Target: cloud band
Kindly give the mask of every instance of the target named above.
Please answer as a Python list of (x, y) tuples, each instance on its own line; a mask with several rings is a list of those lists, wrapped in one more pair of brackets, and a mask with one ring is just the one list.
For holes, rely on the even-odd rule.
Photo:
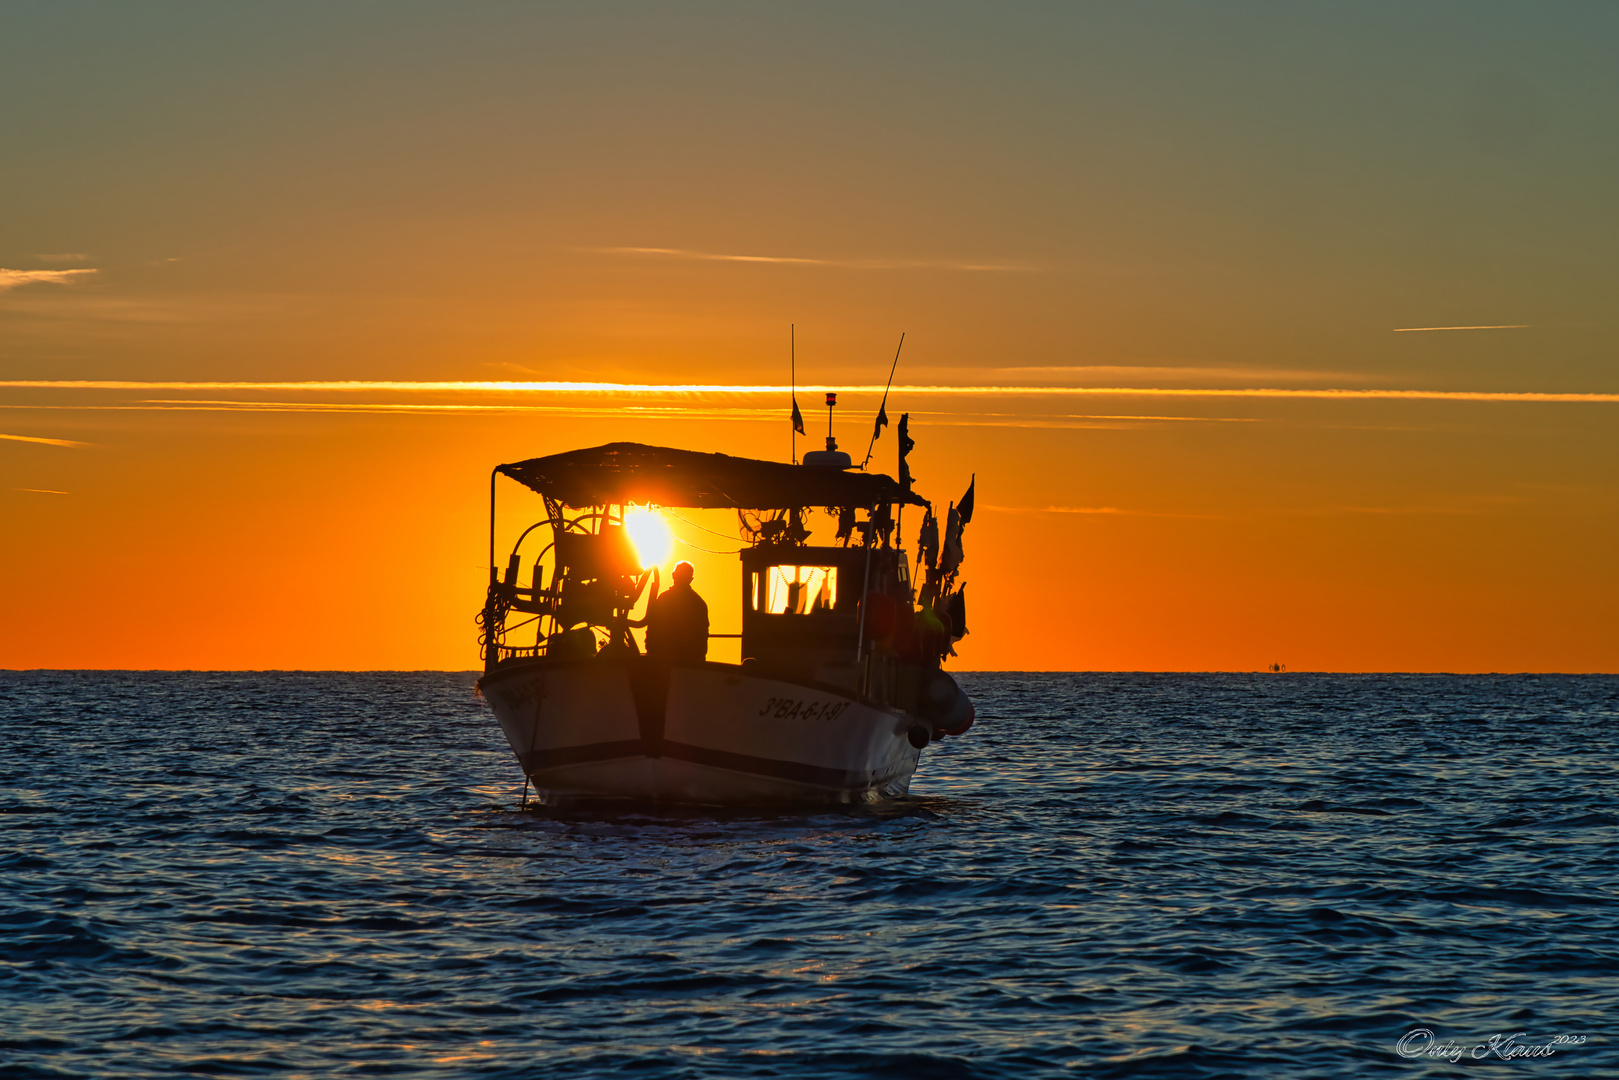
[[(672, 384), (566, 381), (231, 381), (18, 380), (0, 381), (0, 389), (349, 392), (534, 393), (622, 395), (747, 395), (786, 396), (792, 388), (784, 385), (736, 384)], [(1540, 403), (1619, 403), (1619, 393), (1581, 392), (1419, 390), (1380, 389), (1093, 387), (980, 385), (895, 385), (894, 394), (1033, 397), (1098, 396), (1252, 398), (1316, 400), (1383, 400)], [(808, 394), (832, 391), (843, 393), (883, 393), (882, 385), (802, 386), (795, 388)]]

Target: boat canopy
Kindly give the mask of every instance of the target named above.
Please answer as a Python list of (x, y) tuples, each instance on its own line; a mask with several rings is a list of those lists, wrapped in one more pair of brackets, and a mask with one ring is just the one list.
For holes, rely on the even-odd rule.
[(635, 502), (674, 507), (773, 510), (818, 506), (870, 508), (882, 504), (928, 505), (926, 501), (886, 475), (819, 466), (801, 465), (622, 442), (500, 465), (496, 470), (545, 496), (575, 508)]

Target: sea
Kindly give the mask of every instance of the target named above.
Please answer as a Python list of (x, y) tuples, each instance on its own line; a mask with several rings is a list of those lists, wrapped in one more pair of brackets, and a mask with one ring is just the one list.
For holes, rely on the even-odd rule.
[(972, 731), (926, 749), (909, 798), (877, 808), (791, 812), (523, 807), (523, 776), (467, 673), (2, 673), (0, 685), (0, 1077), (840, 1078), (1619, 1076), (1619, 676), (1215, 674), (962, 674), (979, 712)]

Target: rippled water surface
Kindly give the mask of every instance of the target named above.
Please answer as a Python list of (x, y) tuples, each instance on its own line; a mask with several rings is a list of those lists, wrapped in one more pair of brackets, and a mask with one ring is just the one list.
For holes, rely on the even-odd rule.
[[(9, 1077), (310, 1076), (1030, 1077), (1080, 1071), (1102, 1077), (1464, 1076), (1487, 1066), (1471, 1054), (1495, 1034), (1555, 1050), (1551, 1057), (1494, 1059), (1494, 1075), (1619, 1076), (1619, 677), (964, 675), (981, 717), (971, 734), (925, 751), (910, 801), (879, 812), (781, 814), (520, 812), (520, 772), (465, 674), (0, 674), (0, 1074)], [(1399, 1057), (1395, 1043), (1419, 1026), (1460, 1047), (1461, 1060)]]

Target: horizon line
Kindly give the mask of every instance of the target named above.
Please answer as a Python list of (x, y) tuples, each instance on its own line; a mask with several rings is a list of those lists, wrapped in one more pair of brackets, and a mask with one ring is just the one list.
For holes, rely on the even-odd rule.
[[(958, 669), (961, 674), (994, 675), (1030, 674), (1077, 675), (1151, 674), (1197, 676), (1262, 675), (1279, 677), (1298, 676), (1366, 676), (1370, 675), (1459, 678), (1501, 676), (1545, 676), (1591, 678), (1619, 678), (1619, 670), (1520, 670), (1480, 669), (1470, 671), (1401, 669), (1285, 669), (1277, 672), (1262, 668), (1091, 668), (1069, 669), (1045, 668), (1002, 668)], [(160, 673), (183, 674), (397, 674), (424, 673), (481, 676), (484, 669), (474, 666), (463, 668), (344, 668), (296, 667), (255, 668), (225, 667), (0, 667), (0, 673)]]

